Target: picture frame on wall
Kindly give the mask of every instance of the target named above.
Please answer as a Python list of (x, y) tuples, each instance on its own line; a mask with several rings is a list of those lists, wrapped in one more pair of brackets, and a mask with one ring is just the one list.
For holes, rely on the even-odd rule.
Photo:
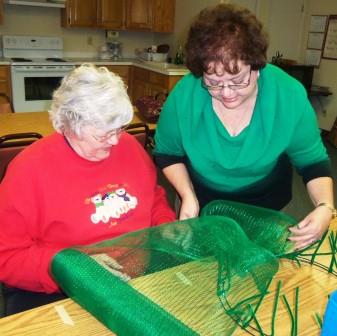
[(309, 32), (322, 33), (324, 33), (326, 28), (326, 26), (328, 19), (328, 15), (311, 15), (309, 28)]
[(324, 38), (324, 33), (309, 32), (308, 37), (307, 48), (310, 49), (322, 50), (323, 46)]
[(322, 57), (326, 59), (337, 59), (337, 15), (330, 15), (329, 17), (328, 24), (326, 32)]
[(305, 55), (305, 64), (308, 65), (312, 65), (316, 67), (319, 67), (321, 59), (322, 51), (323, 50), (307, 49)]

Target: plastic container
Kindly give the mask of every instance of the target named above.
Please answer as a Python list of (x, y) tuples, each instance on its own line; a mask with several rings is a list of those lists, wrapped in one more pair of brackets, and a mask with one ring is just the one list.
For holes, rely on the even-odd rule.
[(141, 56), (142, 59), (146, 61), (162, 62), (166, 62), (168, 54), (166, 53), (157, 53), (147, 52), (143, 52)]
[(152, 61), (157, 62), (165, 62), (167, 59), (168, 54), (166, 53), (152, 53)]

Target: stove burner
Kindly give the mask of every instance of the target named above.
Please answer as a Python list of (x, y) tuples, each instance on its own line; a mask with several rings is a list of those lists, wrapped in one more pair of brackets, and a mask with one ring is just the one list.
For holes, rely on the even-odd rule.
[(66, 62), (64, 59), (55, 57), (50, 57), (52, 58), (46, 58), (46, 61), (59, 62)]
[(32, 62), (32, 60), (30, 59), (22, 58), (18, 57), (14, 57), (10, 59), (15, 62)]

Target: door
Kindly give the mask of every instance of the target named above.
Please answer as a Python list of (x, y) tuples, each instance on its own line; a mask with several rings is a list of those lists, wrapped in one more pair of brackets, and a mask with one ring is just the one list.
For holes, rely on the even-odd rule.
[(299, 61), (301, 57), (301, 52), (303, 36), (303, 30), (305, 15), (305, 0), (270, 0), (269, 6), (269, 20), (266, 27), (269, 34), (269, 38), (270, 44), (268, 52), (268, 59), (271, 59), (276, 53), (278, 51), (282, 54), (284, 58), (291, 59)]
[(125, 27), (126, 8), (126, 4), (125, 0), (98, 0), (97, 4), (98, 8), (97, 9), (97, 23), (98, 27), (102, 28), (111, 29), (124, 29)]

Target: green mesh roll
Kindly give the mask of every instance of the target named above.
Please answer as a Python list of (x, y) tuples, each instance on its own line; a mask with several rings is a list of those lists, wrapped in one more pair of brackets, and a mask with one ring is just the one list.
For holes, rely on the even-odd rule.
[(86, 308), (106, 326), (120, 335), (170, 335), (174, 334), (183, 336), (196, 335), (192, 331), (158, 305), (154, 304), (148, 299), (119, 278), (113, 275), (93, 259), (82, 253), (75, 250), (65, 249), (55, 257), (53, 263), (53, 273), (56, 280), (63, 284), (68, 295), (74, 299), (77, 303)]
[(80, 252), (75, 249), (65, 249), (54, 257), (52, 264), (52, 274), (62, 289), (72, 298), (118, 335), (231, 335), (237, 326), (246, 327), (253, 317), (268, 289), (269, 284), (278, 270), (278, 256), (287, 253), (291, 247), (287, 241), (288, 227), (296, 223), (294, 219), (277, 212), (232, 202), (213, 202), (203, 210), (202, 217), (167, 224), (126, 234), (115, 239), (82, 248)]
[(240, 203), (231, 201), (212, 201), (203, 210), (201, 216), (218, 215), (228, 217), (236, 221), (244, 231), (249, 239), (258, 245), (270, 251), (275, 255), (280, 257), (293, 250), (293, 243), (287, 240), (290, 234), (289, 227), (297, 224), (297, 219), (278, 211)]

